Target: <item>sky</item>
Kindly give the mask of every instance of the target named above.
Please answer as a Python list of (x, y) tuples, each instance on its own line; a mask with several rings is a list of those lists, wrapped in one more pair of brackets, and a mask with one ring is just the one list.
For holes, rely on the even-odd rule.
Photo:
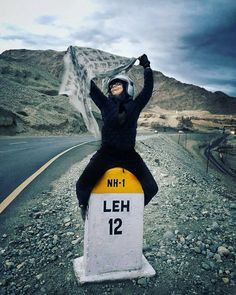
[(28, 49), (50, 49), (65, 51), (69, 45), (95, 48), (126, 57), (137, 57), (145, 53), (147, 54), (153, 69), (160, 71), (165, 75), (186, 83), (197, 85), (211, 91), (222, 91), (229, 95), (236, 97), (236, 0), (112, 0), (19, 0), (0, 0), (0, 53), (6, 50), (23, 48)]

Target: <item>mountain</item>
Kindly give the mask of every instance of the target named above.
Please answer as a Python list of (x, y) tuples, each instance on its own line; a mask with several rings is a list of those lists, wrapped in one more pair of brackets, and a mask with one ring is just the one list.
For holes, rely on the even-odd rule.
[[(28, 134), (68, 134), (85, 132), (86, 128), (83, 122), (81, 115), (70, 105), (67, 97), (62, 95), (58, 95), (58, 91), (62, 77), (63, 71), (63, 57), (66, 52), (59, 52), (51, 50), (7, 50), (0, 55), (0, 134), (19, 134), (23, 133)], [(224, 118), (231, 114), (234, 121), (236, 110), (236, 99), (228, 96), (222, 92), (217, 92), (213, 93), (197, 86), (182, 83), (172, 78), (167, 77), (160, 72), (154, 70), (154, 77), (155, 85), (152, 98), (144, 111), (145, 123), (140, 118), (140, 125), (148, 127), (157, 121), (165, 126), (169, 124), (167, 119), (169, 114), (176, 113), (174, 126), (178, 121), (182, 111), (185, 115), (192, 112), (207, 112), (208, 116), (220, 116)], [(140, 90), (143, 84), (143, 69), (139, 66), (134, 66), (130, 72), (130, 75), (133, 79), (137, 87), (136, 92)], [(94, 113), (97, 119), (100, 119), (100, 115), (96, 108), (94, 108)], [(162, 113), (162, 120), (159, 120)], [(200, 118), (194, 113), (196, 118)], [(150, 120), (146, 120), (148, 118), (153, 118)]]

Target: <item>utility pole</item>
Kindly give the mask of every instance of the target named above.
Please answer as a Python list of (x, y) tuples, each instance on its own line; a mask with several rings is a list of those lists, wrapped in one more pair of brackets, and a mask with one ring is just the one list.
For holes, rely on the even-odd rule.
[(210, 148), (210, 144), (208, 144), (207, 151), (207, 162), (206, 173), (208, 173), (209, 163), (209, 158)]
[(184, 133), (182, 130), (180, 130), (178, 131), (179, 135), (178, 140), (178, 144), (180, 144), (180, 135)]

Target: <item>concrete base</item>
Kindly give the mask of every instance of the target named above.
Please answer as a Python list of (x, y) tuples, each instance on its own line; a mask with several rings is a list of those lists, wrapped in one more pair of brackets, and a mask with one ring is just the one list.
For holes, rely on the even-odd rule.
[(76, 259), (75, 259), (73, 263), (74, 267), (74, 271), (77, 279), (80, 284), (81, 284), (89, 282), (98, 282), (110, 280), (117, 280), (132, 279), (140, 277), (151, 277), (155, 275), (156, 273), (152, 266), (151, 266), (143, 254), (142, 259), (142, 268), (137, 270), (122, 271), (105, 273), (101, 274), (85, 276), (85, 272), (83, 260), (83, 256)]

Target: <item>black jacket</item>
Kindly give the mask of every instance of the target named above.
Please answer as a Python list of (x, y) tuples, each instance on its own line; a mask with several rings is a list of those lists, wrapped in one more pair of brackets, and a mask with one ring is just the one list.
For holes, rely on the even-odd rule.
[(144, 69), (144, 86), (141, 92), (137, 96), (134, 100), (127, 96), (122, 100), (115, 96), (110, 96), (106, 97), (96, 85), (92, 80), (91, 83), (90, 95), (92, 99), (97, 106), (101, 111), (103, 122), (104, 124), (102, 128), (102, 147), (109, 147), (114, 149), (123, 151), (133, 149), (135, 145), (136, 131), (137, 127), (137, 123), (140, 113), (145, 106), (149, 100), (152, 94), (153, 88), (153, 76), (152, 69), (148, 67)]

